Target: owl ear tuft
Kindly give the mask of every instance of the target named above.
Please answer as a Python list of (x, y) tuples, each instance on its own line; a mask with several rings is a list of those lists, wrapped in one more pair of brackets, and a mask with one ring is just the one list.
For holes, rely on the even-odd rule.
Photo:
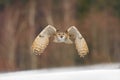
[(56, 31), (57, 32), (59, 32), (58, 28)]
[(68, 33), (67, 29), (65, 32), (66, 33)]

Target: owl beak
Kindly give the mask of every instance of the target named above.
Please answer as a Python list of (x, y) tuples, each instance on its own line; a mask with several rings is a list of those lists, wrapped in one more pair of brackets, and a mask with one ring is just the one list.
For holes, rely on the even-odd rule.
[(63, 36), (59, 36), (62, 38), (63, 38)]

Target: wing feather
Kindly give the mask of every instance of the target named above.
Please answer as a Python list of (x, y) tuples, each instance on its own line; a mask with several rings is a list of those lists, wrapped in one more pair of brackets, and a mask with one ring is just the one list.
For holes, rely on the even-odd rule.
[(85, 40), (82, 36), (78, 30), (75, 26), (71, 26), (73, 27), (70, 27), (67, 31), (69, 35), (72, 35), (75, 40), (75, 45), (79, 55), (81, 56), (79, 57), (84, 57), (86, 54), (87, 56), (87, 54), (89, 51), (87, 44)]
[(50, 36), (56, 33), (56, 31), (55, 27), (54, 27), (50, 25), (49, 25), (43, 29), (40, 33), (39, 35), (43, 36), (47, 35), (45, 36)]
[(88, 51), (89, 52), (87, 44), (84, 38), (80, 39), (81, 38), (76, 37), (75, 41), (75, 45), (79, 55), (81, 56), (79, 57), (85, 57), (83, 56), (87, 55)]
[(72, 27), (68, 28), (68, 31), (67, 29), (68, 34), (74, 37), (74, 38), (79, 37), (81, 38), (82, 36), (78, 30), (75, 26), (70, 26)]
[(32, 52), (36, 54), (36, 55), (40, 55), (42, 52), (43, 54), (43, 52), (49, 43), (49, 37), (56, 33), (56, 30), (53, 26), (49, 25), (46, 27), (45, 27), (35, 39), (33, 42), (32, 47)]

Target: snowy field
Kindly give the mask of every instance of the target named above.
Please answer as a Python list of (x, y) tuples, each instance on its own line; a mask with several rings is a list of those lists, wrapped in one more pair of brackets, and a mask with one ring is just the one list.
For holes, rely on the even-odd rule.
[(8, 73), (1, 73), (0, 76), (0, 80), (120, 80), (120, 64), (98, 64), (100, 65), (85, 66), (79, 67), (63, 68), (48, 69), (36, 70), (27, 71), (23, 71)]

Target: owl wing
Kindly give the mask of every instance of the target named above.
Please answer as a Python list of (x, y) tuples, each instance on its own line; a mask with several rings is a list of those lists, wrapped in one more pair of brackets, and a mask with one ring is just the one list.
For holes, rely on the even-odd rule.
[(68, 34), (72, 36), (75, 40), (75, 45), (78, 52), (80, 56), (81, 57), (85, 57), (83, 56), (87, 55), (88, 51), (89, 52), (87, 44), (85, 40), (82, 36), (78, 30), (75, 26), (70, 26), (72, 27), (68, 28), (67, 33), (68, 31)]
[(42, 52), (43, 54), (43, 52), (49, 43), (49, 40), (50, 36), (51, 36), (56, 33), (56, 30), (53, 26), (49, 25), (43, 29), (35, 39), (33, 42), (32, 47), (32, 52), (36, 54), (36, 55), (40, 55)]

